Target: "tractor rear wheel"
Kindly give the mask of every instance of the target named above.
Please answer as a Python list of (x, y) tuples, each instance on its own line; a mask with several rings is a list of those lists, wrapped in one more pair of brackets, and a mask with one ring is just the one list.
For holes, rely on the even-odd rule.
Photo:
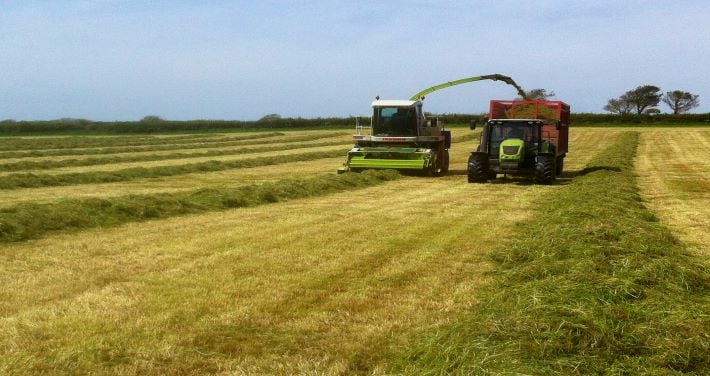
[(555, 158), (548, 156), (541, 156), (537, 158), (535, 169), (535, 182), (539, 184), (551, 184), (555, 181), (556, 173)]
[(558, 176), (562, 174), (563, 172), (564, 161), (564, 157), (562, 156), (561, 156), (557, 158), (556, 167), (556, 175)]
[(468, 177), (468, 183), (477, 183), (485, 182), (489, 178), (490, 174), (488, 167), (488, 157), (484, 154), (473, 154), (469, 157), (467, 173)]

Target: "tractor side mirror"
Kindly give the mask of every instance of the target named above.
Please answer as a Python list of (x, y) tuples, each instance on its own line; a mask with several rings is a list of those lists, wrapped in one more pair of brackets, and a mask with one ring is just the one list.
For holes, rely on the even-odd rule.
[(471, 130), (475, 130), (477, 123), (477, 119), (476, 121), (475, 119), (470, 121), (470, 128)]

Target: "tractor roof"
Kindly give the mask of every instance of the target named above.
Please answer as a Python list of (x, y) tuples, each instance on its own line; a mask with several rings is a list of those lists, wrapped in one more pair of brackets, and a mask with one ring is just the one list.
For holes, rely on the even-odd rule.
[(410, 107), (416, 104), (419, 101), (405, 100), (374, 100), (371, 105), (373, 107)]

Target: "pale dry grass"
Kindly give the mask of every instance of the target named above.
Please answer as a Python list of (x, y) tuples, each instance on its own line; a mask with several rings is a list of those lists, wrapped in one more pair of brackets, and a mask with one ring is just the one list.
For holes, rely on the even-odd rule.
[[(465, 163), (478, 140), (454, 144), (451, 154), (451, 174), (443, 178), (410, 177), (363, 190), (258, 207), (123, 225), (119, 227), (61, 234), (34, 241), (2, 245), (0, 259), (0, 373), (138, 374), (215, 373), (238, 374), (341, 374), (359, 370), (383, 374), (388, 354), (405, 346), (415, 333), (449, 323), (479, 304), (475, 296), (489, 269), (482, 255), (512, 237), (513, 224), (530, 217), (537, 204), (564, 187), (521, 184), (466, 184)], [(0, 192), (0, 202), (7, 203), (29, 196), (37, 200), (79, 196), (153, 192), (238, 184), (334, 170), (345, 157), (137, 182)], [(567, 161), (568, 169), (581, 169), (588, 159), (615, 140), (606, 130), (582, 130), (573, 136), (574, 148)], [(456, 129), (455, 136), (471, 131)]]
[[(0, 208), (14, 205), (18, 203), (37, 202), (37, 203), (53, 201), (62, 198), (111, 197), (131, 194), (143, 194), (186, 191), (205, 188), (232, 187), (242, 185), (279, 180), (287, 176), (310, 177), (326, 172), (333, 172), (345, 161), (345, 149), (341, 158), (329, 158), (312, 161), (298, 162), (253, 168), (229, 170), (214, 172), (189, 174), (112, 183), (19, 189), (13, 190), (0, 190)], [(466, 169), (466, 161), (470, 152), (478, 140), (462, 142), (454, 144), (451, 151), (451, 166), (460, 173)], [(289, 137), (299, 137), (309, 134), (333, 133), (331, 131), (297, 131), (288, 133)], [(454, 128), (452, 132), (455, 138), (472, 132), (465, 128)], [(350, 140), (351, 135), (324, 139), (324, 142), (337, 139)], [(110, 165), (88, 166), (98, 169), (114, 168)], [(244, 154), (243, 158), (255, 157), (254, 154)], [(293, 149), (303, 151), (305, 149)], [(46, 171), (36, 171), (41, 173)]]
[(54, 201), (63, 198), (112, 197), (133, 194), (150, 194), (154, 193), (188, 191), (204, 188), (236, 187), (243, 185), (276, 181), (289, 176), (296, 176), (300, 178), (306, 178), (325, 173), (333, 172), (341, 165), (345, 158), (327, 158), (310, 161), (296, 162), (251, 168), (233, 169), (215, 172), (187, 174), (157, 178), (140, 179), (123, 182), (96, 184), (86, 184), (67, 186), (30, 188), (11, 190), (0, 190), (0, 208), (22, 203), (33, 202), (37, 203)]
[(560, 187), (468, 185), (460, 177), (455, 185), (448, 179), (407, 178), (381, 186), (350, 193), (206, 215), (199, 215), (64, 235), (3, 247), (1, 277), (4, 288), (0, 326), (1, 371), (59, 369), (70, 372), (165, 373), (218, 370), (295, 373), (311, 370), (331, 374), (380, 363), (385, 353), (405, 344), (410, 332), (445, 323), (475, 305), (475, 289), (485, 278), (481, 254), (507, 237), (508, 225), (526, 218), (535, 199)]
[[(187, 134), (146, 136), (138, 135), (134, 135), (136, 140), (145, 140), (145, 142), (137, 142), (133, 144), (129, 144), (123, 143), (119, 140), (115, 141), (116, 146), (90, 146), (71, 148), (69, 149), (81, 152), (83, 150), (106, 149), (128, 147), (135, 147), (139, 148), (160, 145), (175, 145), (173, 144), (185, 145), (188, 149), (190, 144), (205, 144), (219, 142), (219, 138), (232, 137), (238, 137), (263, 134), (265, 131), (253, 131), (255, 132), (233, 133), (224, 133), (204, 134), (196, 133), (192, 135)], [(98, 135), (94, 136), (26, 136), (18, 137), (10, 136), (5, 139), (6, 143), (0, 142), (0, 146), (5, 146), (4, 151), (37, 151), (68, 150), (68, 148), (52, 148), (51, 140), (46, 141), (46, 148), (34, 148), (30, 149), (14, 148), (7, 148), (8, 145), (12, 145), (12, 141), (17, 140), (39, 141), (43, 142), (44, 139), (60, 138), (76, 138), (85, 139), (90, 141), (96, 139), (118, 139), (135, 138), (128, 135)], [(185, 136), (195, 136), (187, 140)], [(152, 142), (153, 140), (158, 141), (158, 143)]]
[[(273, 147), (282, 146), (286, 148), (302, 144), (308, 144), (313, 142), (306, 141), (294, 142), (288, 140), (306, 135), (302, 133), (294, 135), (278, 136), (265, 139), (256, 139), (251, 143), (247, 143), (234, 146), (220, 146), (220, 143), (213, 143), (214, 147), (191, 149), (191, 144), (185, 144), (185, 148), (176, 150), (140, 151), (125, 153), (89, 154), (82, 155), (82, 154), (59, 156), (29, 157), (19, 158), (0, 158), (0, 163), (30, 162), (79, 160), (97, 158), (119, 158), (129, 156), (163, 156), (177, 153), (196, 154), (215, 151), (228, 151), (258, 148), (264, 146)], [(339, 141), (347, 142), (353, 140), (350, 135), (338, 136), (319, 138), (316, 142), (332, 142)], [(323, 133), (334, 133), (332, 132), (319, 132), (312, 132), (313, 136), (318, 136)], [(82, 149), (72, 149), (80, 153)], [(272, 142), (268, 144), (263, 144), (264, 141)], [(47, 170), (37, 170), (37, 172), (45, 171)], [(277, 143), (273, 141), (282, 141)]]
[(706, 256), (710, 255), (710, 160), (707, 155), (710, 150), (710, 129), (706, 128), (678, 128), (646, 129), (641, 132), (641, 143), (636, 162), (640, 187), (649, 207), (657, 214), (662, 222), (667, 225), (678, 235), (681, 240), (689, 244), (691, 248)]
[[(213, 161), (232, 161), (271, 156), (298, 154), (321, 151), (343, 150), (343, 155), (351, 147), (345, 139), (343, 145), (319, 146), (254, 153), (230, 155), (225, 155), (202, 157), (194, 157), (148, 161), (115, 163), (100, 165), (80, 166), (64, 167), (47, 170), (29, 170), (21, 171), (21, 173), (50, 174), (81, 173), (87, 173), (99, 171), (111, 171), (138, 167), (147, 168), (165, 166), (172, 166)], [(0, 172), (0, 176), (18, 173), (18, 171)]]

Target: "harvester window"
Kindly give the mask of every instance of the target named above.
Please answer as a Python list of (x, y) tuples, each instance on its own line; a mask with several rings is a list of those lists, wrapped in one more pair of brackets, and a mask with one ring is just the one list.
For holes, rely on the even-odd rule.
[(416, 121), (414, 108), (380, 107), (375, 109), (375, 114), (374, 134), (381, 136), (407, 136), (416, 135)]

